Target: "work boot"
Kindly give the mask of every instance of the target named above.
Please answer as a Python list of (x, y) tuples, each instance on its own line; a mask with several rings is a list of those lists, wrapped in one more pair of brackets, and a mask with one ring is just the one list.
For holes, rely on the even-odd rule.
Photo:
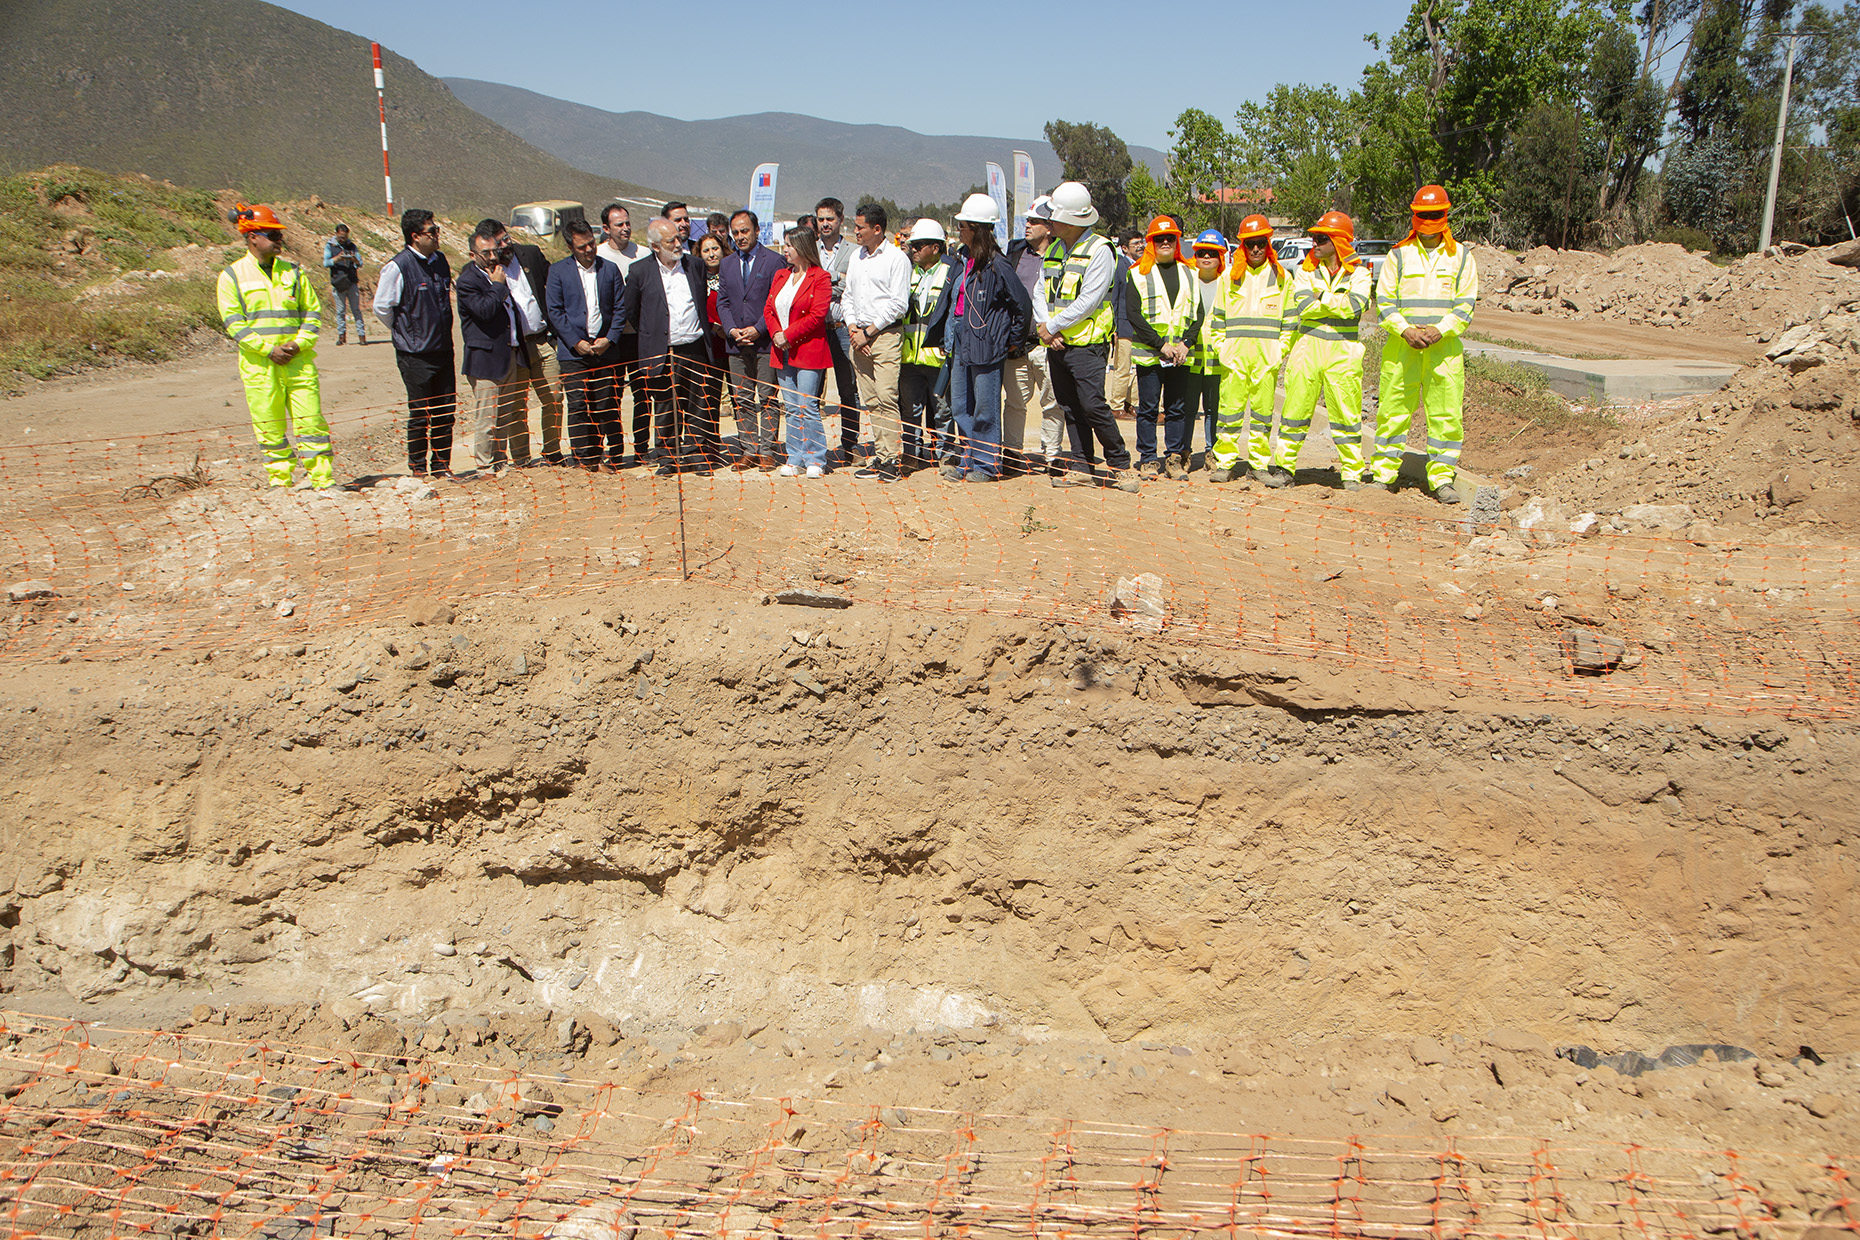
[(1456, 505), (1461, 502), (1461, 498), (1453, 483), (1445, 483), (1433, 490), (1433, 496), (1439, 502), (1446, 505)]
[(952, 482), (961, 482), (965, 476), (962, 467), (952, 464), (944, 464), (939, 469), (939, 477), (945, 481)]
[(1113, 472), (1113, 484), (1115, 488), (1128, 493), (1138, 493), (1141, 485), (1138, 472), (1133, 469), (1125, 469)]
[(1208, 481), (1212, 483), (1221, 484), (1231, 482), (1237, 473), (1233, 466), (1217, 466), (1210, 471)]
[(1294, 480), (1292, 473), (1274, 465), (1258, 476), (1258, 480), (1265, 486), (1274, 489), (1283, 488), (1292, 484)]
[(1097, 479), (1090, 469), (1062, 469), (1051, 477), (1051, 486), (1059, 487), (1095, 486)]
[(1395, 482), (1384, 482), (1368, 474), (1362, 480), (1365, 486), (1391, 494), (1395, 493), (1397, 486)]
[(346, 334), (342, 333), (339, 333), (334, 344), (339, 345), (346, 345)]
[(1182, 459), (1176, 456), (1169, 456), (1163, 460), (1163, 471), (1169, 479), (1180, 481), (1186, 481), (1188, 476), (1188, 470)]
[(1353, 477), (1346, 476), (1342, 478), (1341, 487), (1343, 491), (1350, 492), (1360, 491), (1363, 485), (1360, 479)]

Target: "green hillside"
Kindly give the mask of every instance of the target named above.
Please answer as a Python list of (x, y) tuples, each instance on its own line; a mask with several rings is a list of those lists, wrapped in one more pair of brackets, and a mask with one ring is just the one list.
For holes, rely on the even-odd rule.
[[(0, 3), (0, 111), (9, 121), (0, 138), (0, 167), (14, 172), (60, 162), (148, 175), (191, 186), (234, 188), (253, 197), (321, 197), (340, 202), (380, 202), (382, 195), (378, 116), (367, 40), (258, 0), (5, 0)], [(442, 82), (384, 48), (395, 193), (398, 203), (457, 213), (500, 213), (518, 201), (561, 197), (597, 203), (621, 196), (664, 197), (642, 187), (580, 171), (529, 144), (459, 102)]]

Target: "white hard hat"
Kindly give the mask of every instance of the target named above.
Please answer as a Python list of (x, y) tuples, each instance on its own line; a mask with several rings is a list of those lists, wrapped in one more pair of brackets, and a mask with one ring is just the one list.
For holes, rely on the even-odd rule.
[(940, 222), (927, 217), (918, 220), (913, 226), (907, 238), (907, 244), (922, 241), (935, 241), (941, 243), (947, 243), (946, 233)]
[(1088, 226), (1099, 221), (1100, 215), (1092, 204), (1089, 192), (1085, 186), (1075, 181), (1067, 181), (1057, 186), (1051, 196), (1051, 218), (1056, 222), (1075, 225)]
[(1052, 197), (1048, 195), (1040, 195), (1033, 200), (1024, 213), (1024, 217), (1029, 219), (1050, 220), (1052, 213)]
[(966, 198), (955, 218), (959, 221), (992, 225), (999, 223), (1001, 218), (1000, 210), (994, 199), (986, 193), (973, 193)]

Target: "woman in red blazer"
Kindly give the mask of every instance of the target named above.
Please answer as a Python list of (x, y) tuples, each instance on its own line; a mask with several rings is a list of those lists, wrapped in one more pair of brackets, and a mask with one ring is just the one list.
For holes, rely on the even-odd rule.
[(778, 472), (783, 476), (822, 477), (826, 471), (826, 441), (820, 405), (826, 370), (832, 363), (825, 337), (826, 319), (831, 301), (831, 281), (818, 262), (818, 250), (813, 233), (795, 228), (787, 233), (781, 248), (790, 268), (774, 275), (765, 309), (765, 320), (771, 343), (771, 363), (776, 372), (786, 411), (787, 462)]

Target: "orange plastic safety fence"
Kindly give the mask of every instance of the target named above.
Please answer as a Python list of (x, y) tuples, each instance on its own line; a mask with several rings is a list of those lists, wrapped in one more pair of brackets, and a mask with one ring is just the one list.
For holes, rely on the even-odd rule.
[(508, 1237), (589, 1240), (732, 1238), (1213, 1237), (1409, 1240), (1701, 1240), (1722, 1235), (1787, 1240), (1819, 1226), (1825, 1236), (1860, 1232), (1860, 1210), (1844, 1160), (1760, 1151), (1555, 1142), (1544, 1137), (1312, 1137), (1138, 1126), (1093, 1120), (749, 1096), (653, 1093), (558, 1073), (539, 1075), (429, 1057), (403, 1047), (379, 1055), (292, 1043), (102, 1027), (7, 1013), (0, 1052), (0, 1224), (9, 1240), (39, 1237)]
[[(1273, 492), (1155, 479), (1134, 495), (1103, 487), (1052, 489), (1038, 473), (985, 485), (946, 481), (930, 468), (893, 483), (856, 479), (843, 469), (816, 480), (737, 471), (526, 469), (430, 482), (406, 476), (401, 408), (348, 409), (334, 425), (342, 489), (265, 489), (249, 427), (0, 449), (8, 484), (0, 529), (13, 603), (0, 618), (0, 659), (42, 661), (290, 639), (337, 625), (398, 619), (414, 598), (546, 597), (683, 578), (757, 592), (826, 585), (861, 602), (958, 614), (1003, 616), (1151, 633), (1205, 650), (1206, 678), (1219, 689), (1224, 649), (1332, 669), (1377, 671), (1524, 703), (1569, 703), (1849, 718), (1859, 709), (1854, 548), (1844, 545), (1709, 542), (1611, 531), (1583, 537), (1473, 522), (1465, 512), (1307, 488)], [(1154, 606), (1115, 599), (1117, 582), (1155, 573)], [(460, 413), (459, 457), (469, 458), (469, 418)], [(211, 484), (187, 486), (198, 460)], [(832, 406), (825, 438), (839, 442)]]

